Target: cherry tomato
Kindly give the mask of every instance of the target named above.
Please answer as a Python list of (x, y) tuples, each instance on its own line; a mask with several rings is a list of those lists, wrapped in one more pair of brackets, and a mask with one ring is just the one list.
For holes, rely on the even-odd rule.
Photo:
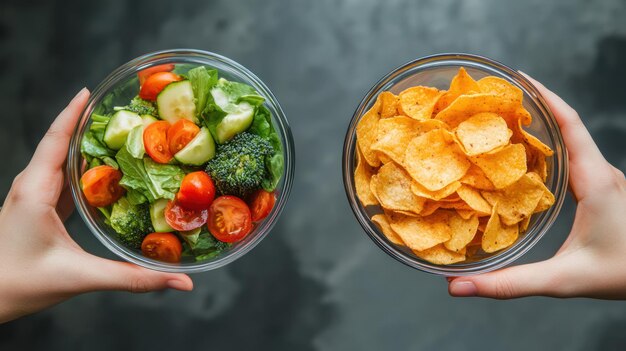
[(274, 192), (268, 192), (262, 189), (259, 189), (250, 196), (249, 202), (251, 214), (251, 218), (254, 223), (261, 220), (268, 216), (274, 206), (276, 198)]
[(163, 65), (159, 65), (147, 68), (137, 73), (140, 86), (144, 84), (144, 83), (148, 77), (155, 73), (168, 71), (172, 71), (175, 67), (175, 65), (173, 64), (161, 64)]
[(174, 229), (180, 231), (188, 231), (202, 226), (207, 221), (208, 215), (208, 209), (198, 210), (186, 209), (176, 201), (169, 201), (165, 209), (165, 218), (167, 223)]
[(159, 93), (169, 84), (176, 81), (180, 81), (181, 77), (171, 72), (158, 72), (149, 76), (141, 86), (140, 88), (139, 95), (142, 99), (154, 101)]
[(197, 210), (208, 209), (210, 205), (213, 201), (215, 196), (215, 189), (214, 184), (210, 176), (205, 171), (198, 171), (187, 174), (182, 180), (179, 192), (177, 193), (176, 200), (180, 205), (187, 209)]
[(144, 256), (157, 260), (170, 263), (176, 263), (180, 262), (182, 251), (182, 246), (180, 241), (173, 233), (149, 233), (144, 239), (141, 246), (141, 249)]
[(125, 189), (119, 185), (119, 182), (122, 177), (122, 173), (118, 170), (108, 165), (102, 165), (90, 169), (84, 173), (81, 179), (82, 190), (88, 203), (93, 206), (100, 207), (111, 205), (124, 195)]
[(171, 125), (166, 121), (157, 121), (147, 126), (144, 131), (143, 136), (144, 147), (149, 156), (156, 162), (164, 164), (168, 163), (172, 158), (173, 156), (169, 149), (169, 145), (167, 141), (167, 132)]
[(200, 128), (194, 123), (188, 120), (184, 119), (180, 119), (172, 125), (169, 129), (167, 133), (167, 138), (169, 145), (170, 153), (175, 154), (182, 149), (200, 132)]
[(209, 209), (209, 214), (207, 224), (209, 231), (219, 240), (223, 242), (236, 242), (241, 240), (252, 231), (252, 223), (250, 210), (245, 202), (237, 197), (228, 195), (226, 196), (221, 196), (214, 200)]

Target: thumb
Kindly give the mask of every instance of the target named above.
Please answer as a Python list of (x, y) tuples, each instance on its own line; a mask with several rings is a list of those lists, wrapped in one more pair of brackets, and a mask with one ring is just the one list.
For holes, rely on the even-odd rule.
[(458, 297), (478, 296), (499, 299), (509, 299), (530, 296), (565, 296), (566, 294), (560, 282), (564, 278), (563, 273), (567, 266), (561, 257), (558, 256), (545, 261), (512, 267), (480, 275), (454, 278), (449, 283), (449, 294)]
[(141, 293), (155, 291), (170, 288), (183, 291), (191, 291), (193, 288), (193, 283), (189, 276), (184, 274), (168, 273), (161, 272), (148, 269), (129, 263), (104, 259), (96, 256), (91, 256), (91, 259), (83, 265), (84, 270), (86, 277), (82, 280), (87, 283), (83, 286), (85, 291), (112, 290), (128, 291), (135, 293)]

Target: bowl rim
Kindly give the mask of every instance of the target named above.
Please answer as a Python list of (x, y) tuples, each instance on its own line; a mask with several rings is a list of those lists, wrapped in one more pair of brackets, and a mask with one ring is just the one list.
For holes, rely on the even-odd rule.
[[(233, 262), (246, 254), (262, 241), (276, 224), (290, 196), (295, 174), (295, 146), (288, 120), (278, 100), (265, 83), (249, 70), (237, 62), (224, 56), (208, 51), (193, 49), (178, 48), (151, 52), (137, 57), (121, 65), (105, 77), (92, 92), (71, 137), (68, 150), (66, 171), (68, 176), (73, 200), (80, 215), (87, 226), (101, 243), (120, 258), (143, 267), (159, 271), (175, 273), (196, 273), (215, 269)], [(175, 63), (183, 57), (190, 61), (178, 62), (210, 66), (223, 65), (237, 74), (240, 81), (253, 86), (266, 99), (265, 103), (272, 113), (274, 126), (279, 132), (283, 145), (284, 169), (276, 203), (272, 211), (239, 245), (237, 249), (231, 249), (227, 252), (208, 262), (199, 262), (182, 265), (166, 263), (148, 258), (118, 243), (104, 231), (100, 227), (87, 211), (89, 208), (92, 212), (96, 209), (87, 204), (80, 190), (79, 182), (83, 160), (80, 150), (80, 142), (89, 122), (91, 112), (107, 93), (116, 87), (119, 81), (128, 75), (149, 67), (167, 63)]]
[[(398, 261), (410, 267), (432, 274), (446, 276), (466, 276), (484, 273), (501, 268), (517, 260), (532, 248), (547, 232), (553, 224), (564, 203), (569, 176), (569, 169), (567, 151), (557, 122), (551, 110), (543, 97), (532, 83), (524, 75), (500, 62), (480, 55), (464, 53), (439, 53), (411, 60), (395, 68), (378, 80), (367, 92), (357, 106), (349, 122), (344, 141), (342, 160), (342, 174), (346, 196), (355, 217), (367, 235), (379, 248)], [(533, 227), (529, 227), (523, 238), (519, 239), (511, 246), (478, 261), (448, 265), (437, 265), (407, 254), (397, 248), (384, 237), (366, 214), (364, 208), (355, 196), (353, 171), (356, 137), (356, 126), (372, 99), (390, 83), (404, 72), (438, 62), (445, 62), (452, 66), (467, 63), (485, 66), (506, 77), (531, 97), (532, 102), (536, 104), (545, 119), (547, 131), (554, 140), (555, 147), (553, 159), (555, 169), (559, 169), (562, 173), (561, 177), (555, 176), (554, 192), (556, 200), (550, 210), (541, 213), (540, 222), (536, 221)], [(411, 72), (409, 76), (418, 72)]]

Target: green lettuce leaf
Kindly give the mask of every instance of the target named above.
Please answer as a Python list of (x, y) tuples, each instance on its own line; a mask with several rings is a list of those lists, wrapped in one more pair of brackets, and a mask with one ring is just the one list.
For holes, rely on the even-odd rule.
[[(148, 157), (141, 159), (133, 157), (124, 146), (116, 155), (116, 159), (123, 174), (120, 184), (126, 188), (129, 192), (137, 192), (144, 196), (150, 203), (161, 198), (173, 199), (180, 186), (184, 173), (181, 168), (175, 165), (165, 165), (156, 163)], [(142, 200), (136, 193), (134, 202)]]
[(204, 66), (200, 66), (188, 71), (187, 75), (190, 82), (191, 83), (195, 101), (197, 116), (201, 115), (205, 108), (209, 99), (211, 99), (210, 89), (218, 82), (218, 72), (214, 69), (209, 69)]
[(215, 257), (226, 249), (230, 248), (232, 244), (221, 242), (216, 239), (203, 227), (196, 241), (187, 241), (183, 244), (185, 251), (184, 249), (183, 255), (195, 257), (196, 261), (200, 261)]
[(282, 150), (282, 145), (280, 138), (271, 121), (271, 112), (264, 106), (258, 106), (252, 124), (248, 131), (249, 132), (260, 136), (267, 139), (274, 149), (274, 153), (270, 155), (266, 156), (265, 162), (268, 176), (262, 181), (262, 187), (269, 192), (274, 191), (282, 176), (284, 167), (284, 158)]

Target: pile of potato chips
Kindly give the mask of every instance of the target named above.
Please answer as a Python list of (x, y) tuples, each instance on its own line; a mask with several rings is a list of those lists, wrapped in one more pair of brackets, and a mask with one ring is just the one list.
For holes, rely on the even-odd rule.
[(406, 89), (397, 96), (387, 91), (381, 93), (372, 108), (364, 114), (357, 126), (357, 164), (354, 177), (357, 195), (363, 206), (379, 206), (383, 211), (371, 218), (391, 243), (408, 247), (420, 258), (436, 264), (451, 264), (464, 261), (481, 252), (490, 253), (507, 248), (515, 242), (520, 234), (526, 232), (532, 214), (548, 209), (556, 200), (545, 184), (547, 176), (546, 158), (554, 152), (522, 127), (531, 124), (532, 117), (522, 105), (523, 91), (503, 79), (491, 76), (475, 81), (462, 67), (446, 91), (430, 87), (417, 86)]

